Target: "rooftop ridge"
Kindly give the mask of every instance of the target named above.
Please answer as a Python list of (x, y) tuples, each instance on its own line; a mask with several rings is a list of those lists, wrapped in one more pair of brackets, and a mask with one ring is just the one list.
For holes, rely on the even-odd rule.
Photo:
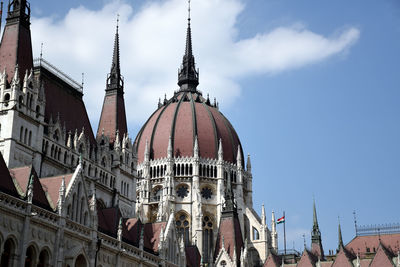
[(83, 88), (82, 84), (79, 83), (69, 76), (62, 71), (46, 60), (42, 58), (35, 58), (33, 61), (34, 67), (43, 67), (59, 78), (78, 91), (78, 92), (83, 93)]

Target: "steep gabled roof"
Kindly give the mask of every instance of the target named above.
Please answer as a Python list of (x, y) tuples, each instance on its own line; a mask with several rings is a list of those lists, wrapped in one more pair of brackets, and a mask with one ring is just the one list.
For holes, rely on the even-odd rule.
[(13, 196), (18, 197), (20, 196), (15, 186), (13, 178), (12, 178), (8, 169), (1, 153), (0, 154), (0, 191), (9, 194)]
[(309, 251), (306, 249), (304, 249), (303, 253), (297, 265), (297, 267), (315, 267), (315, 264), (318, 260), (318, 258)]
[(65, 185), (68, 186), (72, 178), (73, 174), (72, 172), (71, 174), (59, 175), (61, 176), (48, 177), (40, 178), (40, 181), (44, 190), (47, 194), (47, 195), (50, 200), (53, 207), (56, 207), (59, 200), (59, 192), (62, 182), (63, 177), (65, 177)]
[(269, 254), (263, 266), (264, 267), (280, 267), (280, 263), (281, 261), (280, 257), (276, 255), (271, 252), (269, 252)]
[(352, 254), (345, 248), (344, 247), (340, 247), (340, 249), (336, 256), (334, 263), (333, 262), (332, 267), (354, 267), (352, 263), (352, 262), (356, 257)]
[(236, 260), (239, 264), (240, 262), (241, 249), (243, 246), (243, 242), (241, 230), (239, 220), (237, 216), (230, 217), (221, 217), (215, 248), (214, 260), (216, 259), (223, 246), (233, 261), (236, 255)]
[(32, 202), (33, 204), (49, 210), (54, 210), (55, 208), (50, 203), (46, 193), (43, 188), (41, 183), (35, 170), (32, 166), (25, 166), (23, 167), (15, 168), (10, 170), (11, 175), (17, 183), (18, 190), (21, 190), (22, 195), (26, 198), (27, 196), (28, 185), (31, 175), (33, 178), (33, 197)]
[(372, 267), (395, 267), (394, 263), (392, 262), (392, 258), (396, 256), (391, 252), (381, 243), (379, 246), (377, 251), (369, 266)]

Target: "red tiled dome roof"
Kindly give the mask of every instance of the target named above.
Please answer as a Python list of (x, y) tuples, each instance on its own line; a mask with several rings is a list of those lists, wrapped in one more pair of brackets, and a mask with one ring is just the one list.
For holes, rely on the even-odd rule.
[[(236, 163), (238, 145), (240, 145), (240, 141), (236, 132), (230, 123), (215, 105), (211, 105), (209, 100), (204, 99), (198, 91), (194, 92), (180, 91), (174, 97), (167, 101), (156, 110), (147, 121), (140, 131), (135, 141), (137, 147), (138, 159), (139, 163), (143, 163), (146, 144), (146, 140), (148, 141), (150, 153), (150, 159), (158, 159), (167, 157), (167, 153), (169, 138), (171, 136), (173, 155), (175, 157), (193, 156), (193, 150), (196, 136), (197, 134), (200, 157), (207, 158), (218, 159), (218, 151), (219, 139), (222, 139), (223, 153), (224, 160), (232, 163)], [(243, 164), (243, 153), (241, 149), (242, 166)]]

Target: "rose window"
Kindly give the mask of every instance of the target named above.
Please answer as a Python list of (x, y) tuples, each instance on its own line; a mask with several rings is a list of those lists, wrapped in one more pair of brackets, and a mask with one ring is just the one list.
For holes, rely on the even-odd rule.
[(201, 191), (201, 193), (202, 197), (206, 199), (210, 199), (212, 196), (212, 190), (208, 187), (204, 187)]
[(181, 198), (185, 198), (188, 194), (189, 193), (188, 186), (184, 185), (182, 185), (178, 187), (177, 190), (177, 195)]

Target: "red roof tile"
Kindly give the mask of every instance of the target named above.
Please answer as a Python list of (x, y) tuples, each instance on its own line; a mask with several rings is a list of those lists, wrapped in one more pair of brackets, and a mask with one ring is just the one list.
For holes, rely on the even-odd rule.
[(387, 234), (367, 236), (357, 236), (346, 245), (346, 248), (351, 251), (355, 254), (360, 253), (362, 254), (371, 253), (377, 250), (379, 246), (380, 241), (384, 246), (392, 252), (397, 252), (400, 248), (400, 233), (396, 234)]
[(395, 266), (392, 261), (392, 258), (396, 256), (394, 255), (384, 247), (385, 246), (380, 245), (370, 265), (370, 267), (393, 267)]

